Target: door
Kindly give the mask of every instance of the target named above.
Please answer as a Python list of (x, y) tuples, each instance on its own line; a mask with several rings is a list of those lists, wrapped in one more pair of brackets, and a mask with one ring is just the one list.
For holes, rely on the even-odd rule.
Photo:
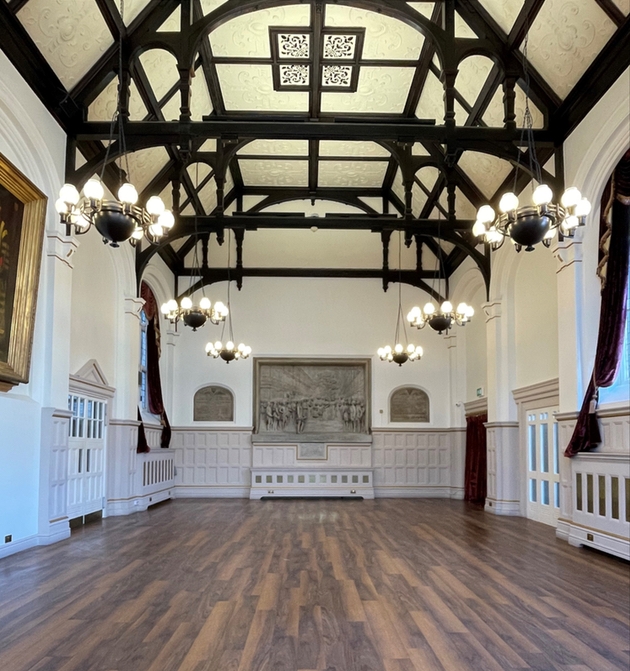
[(102, 510), (104, 493), (104, 433), (106, 402), (82, 395), (70, 394), (68, 401), (69, 409), (72, 413), (69, 429), (68, 474), (68, 517), (72, 519)]
[(536, 521), (551, 525), (555, 527), (559, 516), (560, 506), (558, 425), (554, 418), (554, 412), (557, 408), (542, 408), (527, 413), (527, 517)]

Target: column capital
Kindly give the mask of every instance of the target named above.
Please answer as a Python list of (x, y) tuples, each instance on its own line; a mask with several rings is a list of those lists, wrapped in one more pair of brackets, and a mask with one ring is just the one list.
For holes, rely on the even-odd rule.
[(557, 241), (552, 250), (553, 255), (557, 262), (557, 273), (560, 273), (567, 268), (577, 263), (581, 263), (583, 258), (582, 245), (581, 240), (566, 238), (562, 241)]
[(124, 310), (125, 314), (128, 314), (133, 316), (139, 320), (140, 318), (140, 313), (145, 303), (144, 299), (137, 297), (124, 297)]
[(180, 337), (180, 333), (170, 329), (166, 332), (165, 337), (166, 335), (165, 340), (167, 345), (174, 346), (177, 344), (177, 339)]
[(494, 300), (482, 304), (482, 309), (486, 317), (486, 323), (494, 319), (496, 319), (502, 316), (502, 302), (499, 300)]
[(57, 231), (46, 231), (46, 255), (58, 260), (72, 269), (73, 267), (73, 257), (80, 244), (76, 238), (71, 236), (66, 236)]

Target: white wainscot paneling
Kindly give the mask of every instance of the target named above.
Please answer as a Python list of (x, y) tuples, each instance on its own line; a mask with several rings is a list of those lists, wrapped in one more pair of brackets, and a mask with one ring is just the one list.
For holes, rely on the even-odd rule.
[(375, 493), (377, 497), (451, 497), (451, 453), (455, 434), (446, 430), (421, 431), (407, 430), (384, 430), (373, 430), (373, 465)]
[(171, 446), (175, 453), (176, 479), (176, 494), (177, 498), (188, 497), (249, 497), (250, 471), (252, 463), (251, 429), (236, 428), (224, 429), (204, 429), (177, 427), (173, 429)]
[(323, 467), (370, 467), (372, 462), (372, 449), (369, 443), (362, 444), (327, 444), (327, 460), (302, 460), (297, 458), (297, 444), (274, 445), (266, 444), (256, 444), (253, 448), (253, 467), (257, 468), (266, 467), (295, 467), (302, 468)]

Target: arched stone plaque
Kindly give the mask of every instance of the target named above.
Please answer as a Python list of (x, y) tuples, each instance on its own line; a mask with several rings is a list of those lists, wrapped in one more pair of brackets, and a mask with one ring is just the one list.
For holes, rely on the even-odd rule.
[(430, 408), (429, 397), (423, 390), (413, 387), (404, 387), (395, 391), (390, 398), (390, 422), (430, 422)]
[(234, 396), (227, 388), (211, 385), (198, 390), (195, 394), (194, 399), (194, 421), (234, 421)]

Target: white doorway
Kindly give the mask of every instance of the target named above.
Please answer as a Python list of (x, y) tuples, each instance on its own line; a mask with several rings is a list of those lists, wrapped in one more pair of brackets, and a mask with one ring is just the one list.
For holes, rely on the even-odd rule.
[(558, 408), (552, 407), (527, 410), (526, 438), (526, 484), (527, 502), (526, 506), (527, 518), (550, 525), (556, 527), (560, 511), (560, 492), (558, 426), (554, 416)]

